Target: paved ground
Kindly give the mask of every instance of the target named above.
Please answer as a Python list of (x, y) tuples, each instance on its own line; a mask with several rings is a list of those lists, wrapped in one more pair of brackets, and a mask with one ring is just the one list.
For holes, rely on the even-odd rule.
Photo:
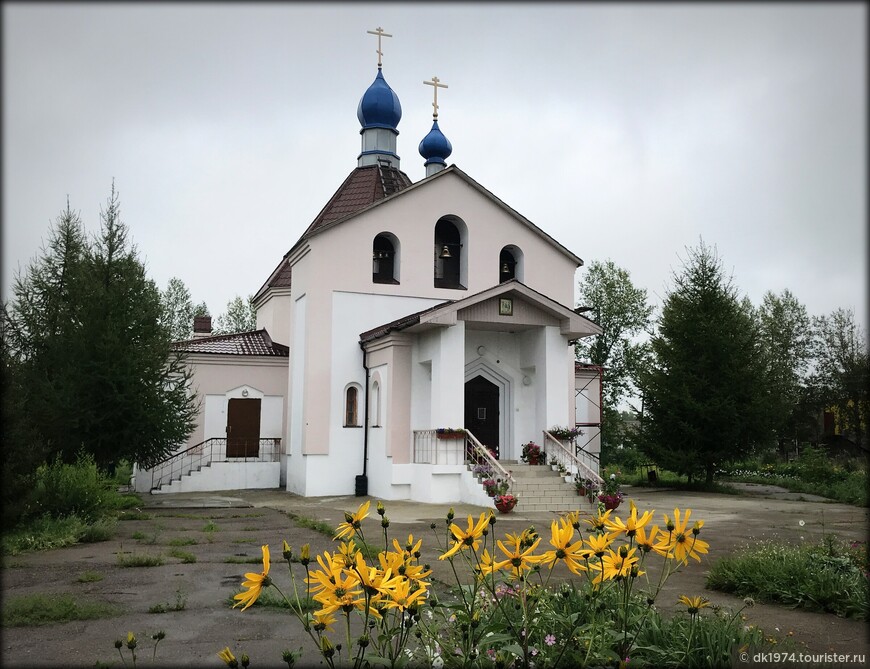
[[(229, 608), (226, 600), (239, 589), (241, 575), (257, 566), (226, 563), (227, 558), (259, 558), (261, 544), (269, 543), (278, 561), (282, 538), (295, 547), (310, 542), (313, 554), (331, 548), (332, 542), (321, 534), (295, 525), (286, 513), (324, 521), (333, 527), (343, 521), (344, 510), (354, 511), (363, 499), (353, 497), (303, 498), (280, 491), (232, 491), (226, 493), (146, 496), (143, 519), (123, 521), (113, 541), (6, 558), (2, 572), (2, 598), (33, 592), (64, 592), (119, 604), (127, 611), (121, 617), (36, 628), (3, 628), (1, 666), (94, 666), (95, 662), (123, 666), (112, 642), (131, 630), (141, 635), (166, 630), (154, 666), (225, 666), (215, 653), (226, 645), (253, 658), (253, 667), (280, 666), (281, 650), (303, 647), (309, 664), (316, 657), (296, 618), (277, 610), (253, 608), (243, 613)], [(704, 594), (714, 602), (735, 609), (741, 605), (741, 599), (704, 590), (705, 575), (711, 561), (751, 541), (765, 538), (801, 541), (832, 532), (846, 539), (866, 539), (869, 510), (827, 502), (809, 495), (790, 493), (768, 486), (745, 485), (744, 495), (701, 494), (658, 489), (631, 488), (628, 492), (640, 509), (655, 508), (657, 521), (676, 507), (693, 509), (693, 518), (706, 520), (703, 536), (711, 545), (709, 559), (674, 576), (657, 602), (667, 608), (681, 594)], [(759, 604), (744, 613), (771, 636), (785, 638), (791, 631), (800, 648), (811, 652), (870, 653), (866, 623)], [(437, 578), (450, 583), (452, 578), (446, 563), (437, 561), (430, 523), (444, 524), (445, 506), (403, 502), (386, 502), (392, 535), (403, 541), (409, 532), (424, 539), (424, 559), (432, 563)], [(496, 532), (517, 531), (533, 523), (543, 535), (556, 513), (499, 516)], [(116, 564), (119, 553), (163, 554), (167, 562), (159, 567), (122, 569)], [(168, 555), (171, 540), (185, 538), (198, 542), (180, 549), (195, 554), (197, 561), (188, 565)], [(174, 606), (179, 596), (184, 603), (184, 610), (148, 614), (154, 605)], [(454, 505), (457, 518), (480, 513), (481, 507)], [(101, 581), (82, 583), (77, 578), (86, 570), (103, 574)], [(150, 666), (150, 639), (142, 650), (138, 666)], [(280, 564), (272, 572), (279, 584), (288, 582)], [(585, 498), (577, 498), (580, 511), (592, 511)], [(216, 531), (205, 531), (208, 522), (217, 526)]]

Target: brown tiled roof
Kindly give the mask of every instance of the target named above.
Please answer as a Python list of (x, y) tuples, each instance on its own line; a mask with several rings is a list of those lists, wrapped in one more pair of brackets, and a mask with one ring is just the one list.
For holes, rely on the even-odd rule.
[(303, 239), (319, 227), (353, 214), (369, 206), (375, 202), (395, 194), (408, 187), (412, 183), (406, 174), (397, 168), (379, 164), (355, 168), (349, 175), (314, 220), (302, 236)]
[(292, 281), (292, 274), (291, 267), (286, 257), (282, 262), (279, 270), (268, 284), (271, 287), (291, 287)]
[(218, 335), (177, 342), (172, 345), (173, 350), (194, 354), (246, 355), (280, 357), (289, 357), (289, 347), (285, 345), (274, 343), (265, 329), (254, 331), (224, 335)]

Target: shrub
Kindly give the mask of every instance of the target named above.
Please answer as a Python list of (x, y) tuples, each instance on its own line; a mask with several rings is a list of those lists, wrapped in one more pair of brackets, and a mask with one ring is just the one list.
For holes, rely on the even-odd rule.
[(53, 518), (49, 516), (42, 516), (2, 536), (3, 554), (15, 555), (25, 551), (54, 549), (77, 544), (87, 526), (78, 516), (69, 516), (62, 518)]
[(85, 521), (92, 522), (98, 519), (105, 511), (110, 494), (111, 481), (98, 469), (91, 455), (82, 453), (74, 464), (64, 464), (59, 458), (50, 464), (44, 464), (37, 469), (33, 493), (30, 500), (28, 515), (32, 517), (47, 515), (58, 518), (74, 515)]

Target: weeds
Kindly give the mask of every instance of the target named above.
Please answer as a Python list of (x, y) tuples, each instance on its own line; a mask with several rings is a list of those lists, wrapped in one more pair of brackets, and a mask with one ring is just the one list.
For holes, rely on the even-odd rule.
[(168, 556), (180, 559), (182, 563), (188, 564), (189, 563), (195, 563), (197, 560), (196, 556), (192, 553), (187, 551), (183, 551), (178, 548), (174, 548), (168, 552)]
[(155, 532), (148, 534), (138, 531), (132, 534), (132, 538), (141, 544), (152, 545), (156, 544), (158, 539), (158, 534)]
[(176, 592), (175, 604), (166, 603), (162, 603), (151, 606), (148, 610), (148, 613), (155, 614), (165, 613), (171, 611), (183, 611), (186, 607), (186, 601), (187, 601), (185, 593), (179, 588)]
[(83, 600), (80, 596), (64, 593), (62, 594), (37, 594), (14, 597), (4, 603), (2, 614), (2, 623), (3, 627), (35, 626), (74, 621), (113, 617), (123, 613), (119, 607), (103, 602)]
[(293, 513), (288, 513), (288, 515), (298, 527), (310, 529), (320, 533), (331, 538), (333, 538), (337, 530), (323, 521), (297, 515)]
[(96, 582), (102, 580), (105, 576), (101, 573), (96, 571), (88, 570), (80, 574), (76, 580), (81, 583), (87, 583)]
[(141, 511), (141, 510), (137, 508), (131, 511), (129, 510), (122, 510), (117, 515), (118, 520), (124, 521), (137, 520), (148, 520), (152, 519), (152, 515)]
[(198, 544), (197, 540), (192, 538), (177, 538), (171, 540), (168, 542), (169, 546), (178, 547), (185, 546), (194, 545)]
[(164, 560), (160, 555), (155, 556), (146, 554), (128, 554), (130, 555), (119, 554), (117, 560), (118, 566), (123, 568), (152, 567), (164, 565)]
[(231, 556), (223, 560), (224, 563), (233, 564), (258, 564), (261, 562), (261, 558), (257, 557), (253, 557)]
[(206, 533), (210, 533), (218, 531), (220, 529), (217, 524), (212, 521), (214, 520), (210, 520), (203, 526), (202, 531)]

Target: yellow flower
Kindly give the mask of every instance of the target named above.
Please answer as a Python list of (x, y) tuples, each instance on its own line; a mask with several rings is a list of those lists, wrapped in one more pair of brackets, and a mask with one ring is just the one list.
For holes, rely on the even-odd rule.
[(504, 553), (507, 558), (506, 562), (502, 566), (512, 573), (513, 577), (519, 579), (538, 562), (539, 557), (532, 554), (537, 547), (541, 540), (539, 536), (531, 545), (524, 549), (525, 542), (521, 540), (508, 546), (501, 539), (497, 543), (499, 549)]
[(469, 547), (476, 552), (478, 550), (483, 531), (487, 528), (489, 520), (487, 512), (482, 512), (479, 519), (475, 525), (471, 514), (467, 519), (468, 529), (464, 531), (453, 522), (450, 527), (456, 541), (449, 550), (439, 557), (440, 560), (450, 558), (462, 549)]
[(653, 516), (654, 511), (646, 511), (638, 520), (636, 504), (630, 499), (630, 514), (625, 522), (618, 516), (612, 519), (608, 519), (605, 523), (606, 528), (613, 538), (614, 538), (624, 533), (626, 537), (634, 537), (640, 527), (641, 528), (649, 522)]
[(236, 658), (227, 646), (223, 650), (218, 653), (219, 658), (223, 660), (229, 667), (238, 666)]
[(330, 612), (326, 612), (323, 610), (319, 610), (312, 613), (311, 615), (313, 619), (313, 626), (316, 632), (331, 631), (332, 625), (336, 622), (336, 618)]
[(595, 517), (586, 520), (585, 522), (589, 524), (592, 531), (602, 532), (606, 532), (606, 525), (613, 510), (612, 509), (602, 513), (600, 513)]
[(654, 552), (665, 557), (667, 554), (667, 546), (666, 537), (662, 540), (665, 542), (654, 543), (660, 532), (659, 526), (655, 525), (649, 529), (649, 534), (646, 533), (646, 528), (638, 528), (635, 538), (637, 545), (643, 553)]
[(548, 564), (551, 570), (558, 560), (563, 560), (570, 571), (578, 575), (580, 571), (585, 571), (583, 545), (582, 538), (572, 544), (574, 533), (573, 522), (570, 515), (565, 518), (551, 522), (551, 538), (549, 543), (555, 548), (542, 554), (539, 560), (541, 564)]
[(340, 557), (343, 561), (344, 566), (349, 567), (355, 563), (356, 557), (359, 553), (359, 549), (355, 544), (352, 538), (339, 544), (339, 553), (334, 557)]
[(361, 594), (360, 590), (356, 589), (359, 583), (359, 578), (357, 574), (344, 568), (344, 559), (340, 556), (332, 556), (327, 551), (322, 556), (318, 554), (317, 559), (320, 569), (311, 571), (306, 580), (311, 586), (311, 590), (314, 599), (324, 605), (324, 609), (332, 611), (354, 602), (353, 597)]
[(411, 588), (412, 582), (407, 579), (394, 579), (393, 584), (388, 588), (382, 590), (385, 596), (385, 608), (396, 608), (402, 611), (418, 606), (424, 602), (426, 595), (426, 587), (420, 587), (411, 593)]
[(420, 552), (420, 550), (422, 543), (422, 539), (418, 540), (415, 544), (413, 535), (409, 534), (407, 543), (403, 549), (397, 539), (393, 539), (393, 546), (397, 552), (404, 552), (407, 558), (411, 558)]
[(581, 550), (583, 557), (587, 559), (593, 556), (600, 558), (603, 557), (611, 544), (613, 540), (606, 534), (588, 536), (589, 537), (584, 541), (589, 548)]
[(681, 519), (679, 509), (675, 509), (673, 523), (665, 516), (666, 524), (673, 528), (666, 542), (661, 545), (667, 549), (669, 556), (686, 565), (689, 556), (700, 562), (700, 555), (708, 552), (709, 544), (702, 540), (697, 539), (697, 535), (691, 531), (687, 533), (686, 529), (691, 513), (690, 509), (686, 510), (684, 518)]
[(507, 560), (499, 562), (494, 561), (487, 550), (485, 548), (482, 554), (481, 554), (479, 566), (474, 567), (480, 577), (487, 576), (501, 569), (508, 564)]
[(340, 524), (334, 539), (342, 539), (346, 537), (353, 537), (357, 532), (361, 526), (361, 521), (368, 516), (370, 504), (370, 500), (360, 505), (356, 513), (352, 514), (345, 512), (345, 522)]
[(263, 571), (261, 574), (253, 573), (246, 573), (245, 576), (247, 580), (242, 583), (242, 586), (248, 588), (247, 592), (238, 593), (234, 597), (237, 601), (233, 608), (245, 603), (242, 612), (252, 605), (257, 600), (261, 593), (262, 588), (267, 587), (271, 584), (271, 580), (268, 575), (270, 567), (270, 554), (268, 545), (262, 545), (263, 565)]
[(685, 595), (679, 596), (678, 602), (685, 604), (688, 608), (688, 612), (692, 615), (697, 614), (701, 608), (709, 606), (709, 600), (700, 596), (690, 598)]
[(602, 579), (607, 580), (614, 578), (618, 576), (627, 577), (630, 572), (632, 567), (637, 563), (639, 559), (635, 554), (636, 548), (627, 549), (624, 545), (617, 550), (610, 550), (602, 557), (600, 565), (601, 569), (601, 575), (593, 582), (598, 582)]

